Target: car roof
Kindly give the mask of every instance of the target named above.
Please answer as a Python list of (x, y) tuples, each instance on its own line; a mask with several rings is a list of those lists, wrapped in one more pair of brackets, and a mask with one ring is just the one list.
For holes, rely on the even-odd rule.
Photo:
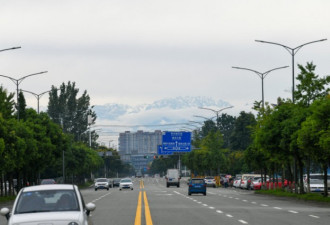
[(50, 185), (40, 185), (25, 187), (23, 190), (23, 192), (34, 191), (52, 190), (74, 190), (74, 186), (76, 185), (68, 184), (52, 184)]

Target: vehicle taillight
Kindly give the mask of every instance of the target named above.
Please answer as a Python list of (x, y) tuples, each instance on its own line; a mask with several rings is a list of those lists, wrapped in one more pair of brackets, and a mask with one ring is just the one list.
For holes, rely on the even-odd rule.
[(192, 184), (189, 184), (189, 187), (192, 187)]

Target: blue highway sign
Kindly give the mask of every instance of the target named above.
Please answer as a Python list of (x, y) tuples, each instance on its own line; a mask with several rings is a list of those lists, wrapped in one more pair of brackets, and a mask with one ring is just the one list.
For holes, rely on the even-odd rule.
[(162, 141), (162, 151), (167, 152), (190, 152), (191, 150), (191, 132), (166, 132), (163, 134)]
[(163, 149), (162, 145), (158, 145), (158, 155), (173, 155), (173, 151), (163, 151)]

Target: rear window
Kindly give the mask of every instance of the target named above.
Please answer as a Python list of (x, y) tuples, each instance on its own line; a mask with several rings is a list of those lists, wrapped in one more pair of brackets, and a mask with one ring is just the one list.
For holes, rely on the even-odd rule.
[(190, 183), (195, 184), (203, 184), (204, 182), (204, 180), (202, 179), (195, 179), (197, 180), (194, 179), (190, 181), (192, 182)]

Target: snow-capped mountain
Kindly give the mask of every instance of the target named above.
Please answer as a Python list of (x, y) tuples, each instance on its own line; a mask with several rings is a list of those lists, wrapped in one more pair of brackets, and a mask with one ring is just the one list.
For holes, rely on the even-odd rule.
[[(120, 117), (125, 115), (147, 113), (145, 114), (149, 114), (153, 111), (166, 110), (167, 112), (172, 111), (181, 111), (185, 109), (197, 109), (200, 107), (208, 107), (221, 108), (226, 107), (231, 105), (223, 100), (215, 100), (209, 97), (198, 96), (196, 97), (187, 96), (185, 97), (169, 98), (158, 100), (150, 104), (143, 104), (135, 106), (131, 106), (129, 105), (112, 103), (104, 105), (97, 105), (93, 107), (97, 115), (97, 118), (101, 120), (116, 120)], [(162, 118), (158, 118), (163, 121), (169, 118), (162, 116)], [(164, 115), (169, 115), (168, 113)]]

